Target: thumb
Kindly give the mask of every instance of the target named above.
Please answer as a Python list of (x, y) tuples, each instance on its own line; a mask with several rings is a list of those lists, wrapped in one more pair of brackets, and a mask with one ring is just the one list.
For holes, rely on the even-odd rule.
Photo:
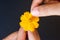
[(34, 8), (31, 12), (32, 15), (34, 16), (41, 17), (54, 15), (60, 15), (60, 10), (59, 12), (60, 8), (60, 3), (52, 3), (54, 4), (49, 4), (41, 5), (37, 7)]

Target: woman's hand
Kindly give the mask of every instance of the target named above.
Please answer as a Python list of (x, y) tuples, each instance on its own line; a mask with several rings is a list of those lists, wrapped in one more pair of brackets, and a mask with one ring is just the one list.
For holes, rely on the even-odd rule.
[[(15, 32), (11, 34), (2, 40), (26, 40), (26, 32), (22, 29), (24, 28), (20, 28), (18, 32)], [(40, 40), (40, 39), (39, 35), (37, 31), (32, 32), (28, 31), (28, 40)]]
[(40, 5), (43, 1), (44, 0), (33, 0), (31, 7), (31, 12), (33, 16), (43, 17), (46, 16), (56, 15), (59, 16), (60, 14), (60, 2), (56, 0), (45, 0), (44, 3), (46, 4)]

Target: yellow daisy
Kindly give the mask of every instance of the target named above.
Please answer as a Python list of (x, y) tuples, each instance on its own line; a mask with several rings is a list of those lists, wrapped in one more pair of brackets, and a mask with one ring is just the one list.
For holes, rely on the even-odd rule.
[(25, 31), (29, 31), (28, 30), (33, 32), (35, 29), (36, 28), (38, 28), (39, 24), (38, 25), (39, 18), (34, 16), (32, 16), (32, 14), (27, 11), (28, 12), (24, 12), (24, 13), (20, 18), (21, 22), (19, 24)]

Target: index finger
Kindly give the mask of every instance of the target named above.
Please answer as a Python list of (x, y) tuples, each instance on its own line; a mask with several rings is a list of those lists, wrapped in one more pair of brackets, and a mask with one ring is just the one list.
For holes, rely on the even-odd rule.
[(31, 11), (32, 10), (36, 7), (39, 6), (40, 2), (41, 4), (43, 0), (33, 0), (31, 7)]

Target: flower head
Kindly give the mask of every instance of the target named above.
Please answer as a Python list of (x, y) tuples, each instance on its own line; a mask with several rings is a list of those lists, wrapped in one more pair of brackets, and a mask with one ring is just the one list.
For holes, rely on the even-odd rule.
[(28, 12), (24, 12), (24, 13), (20, 18), (21, 22), (19, 23), (22, 28), (26, 31), (30, 30), (28, 31), (34, 31), (36, 27), (37, 29), (39, 25), (38, 23), (39, 19), (40, 18), (33, 16), (32, 15), (32, 14), (27, 11)]

